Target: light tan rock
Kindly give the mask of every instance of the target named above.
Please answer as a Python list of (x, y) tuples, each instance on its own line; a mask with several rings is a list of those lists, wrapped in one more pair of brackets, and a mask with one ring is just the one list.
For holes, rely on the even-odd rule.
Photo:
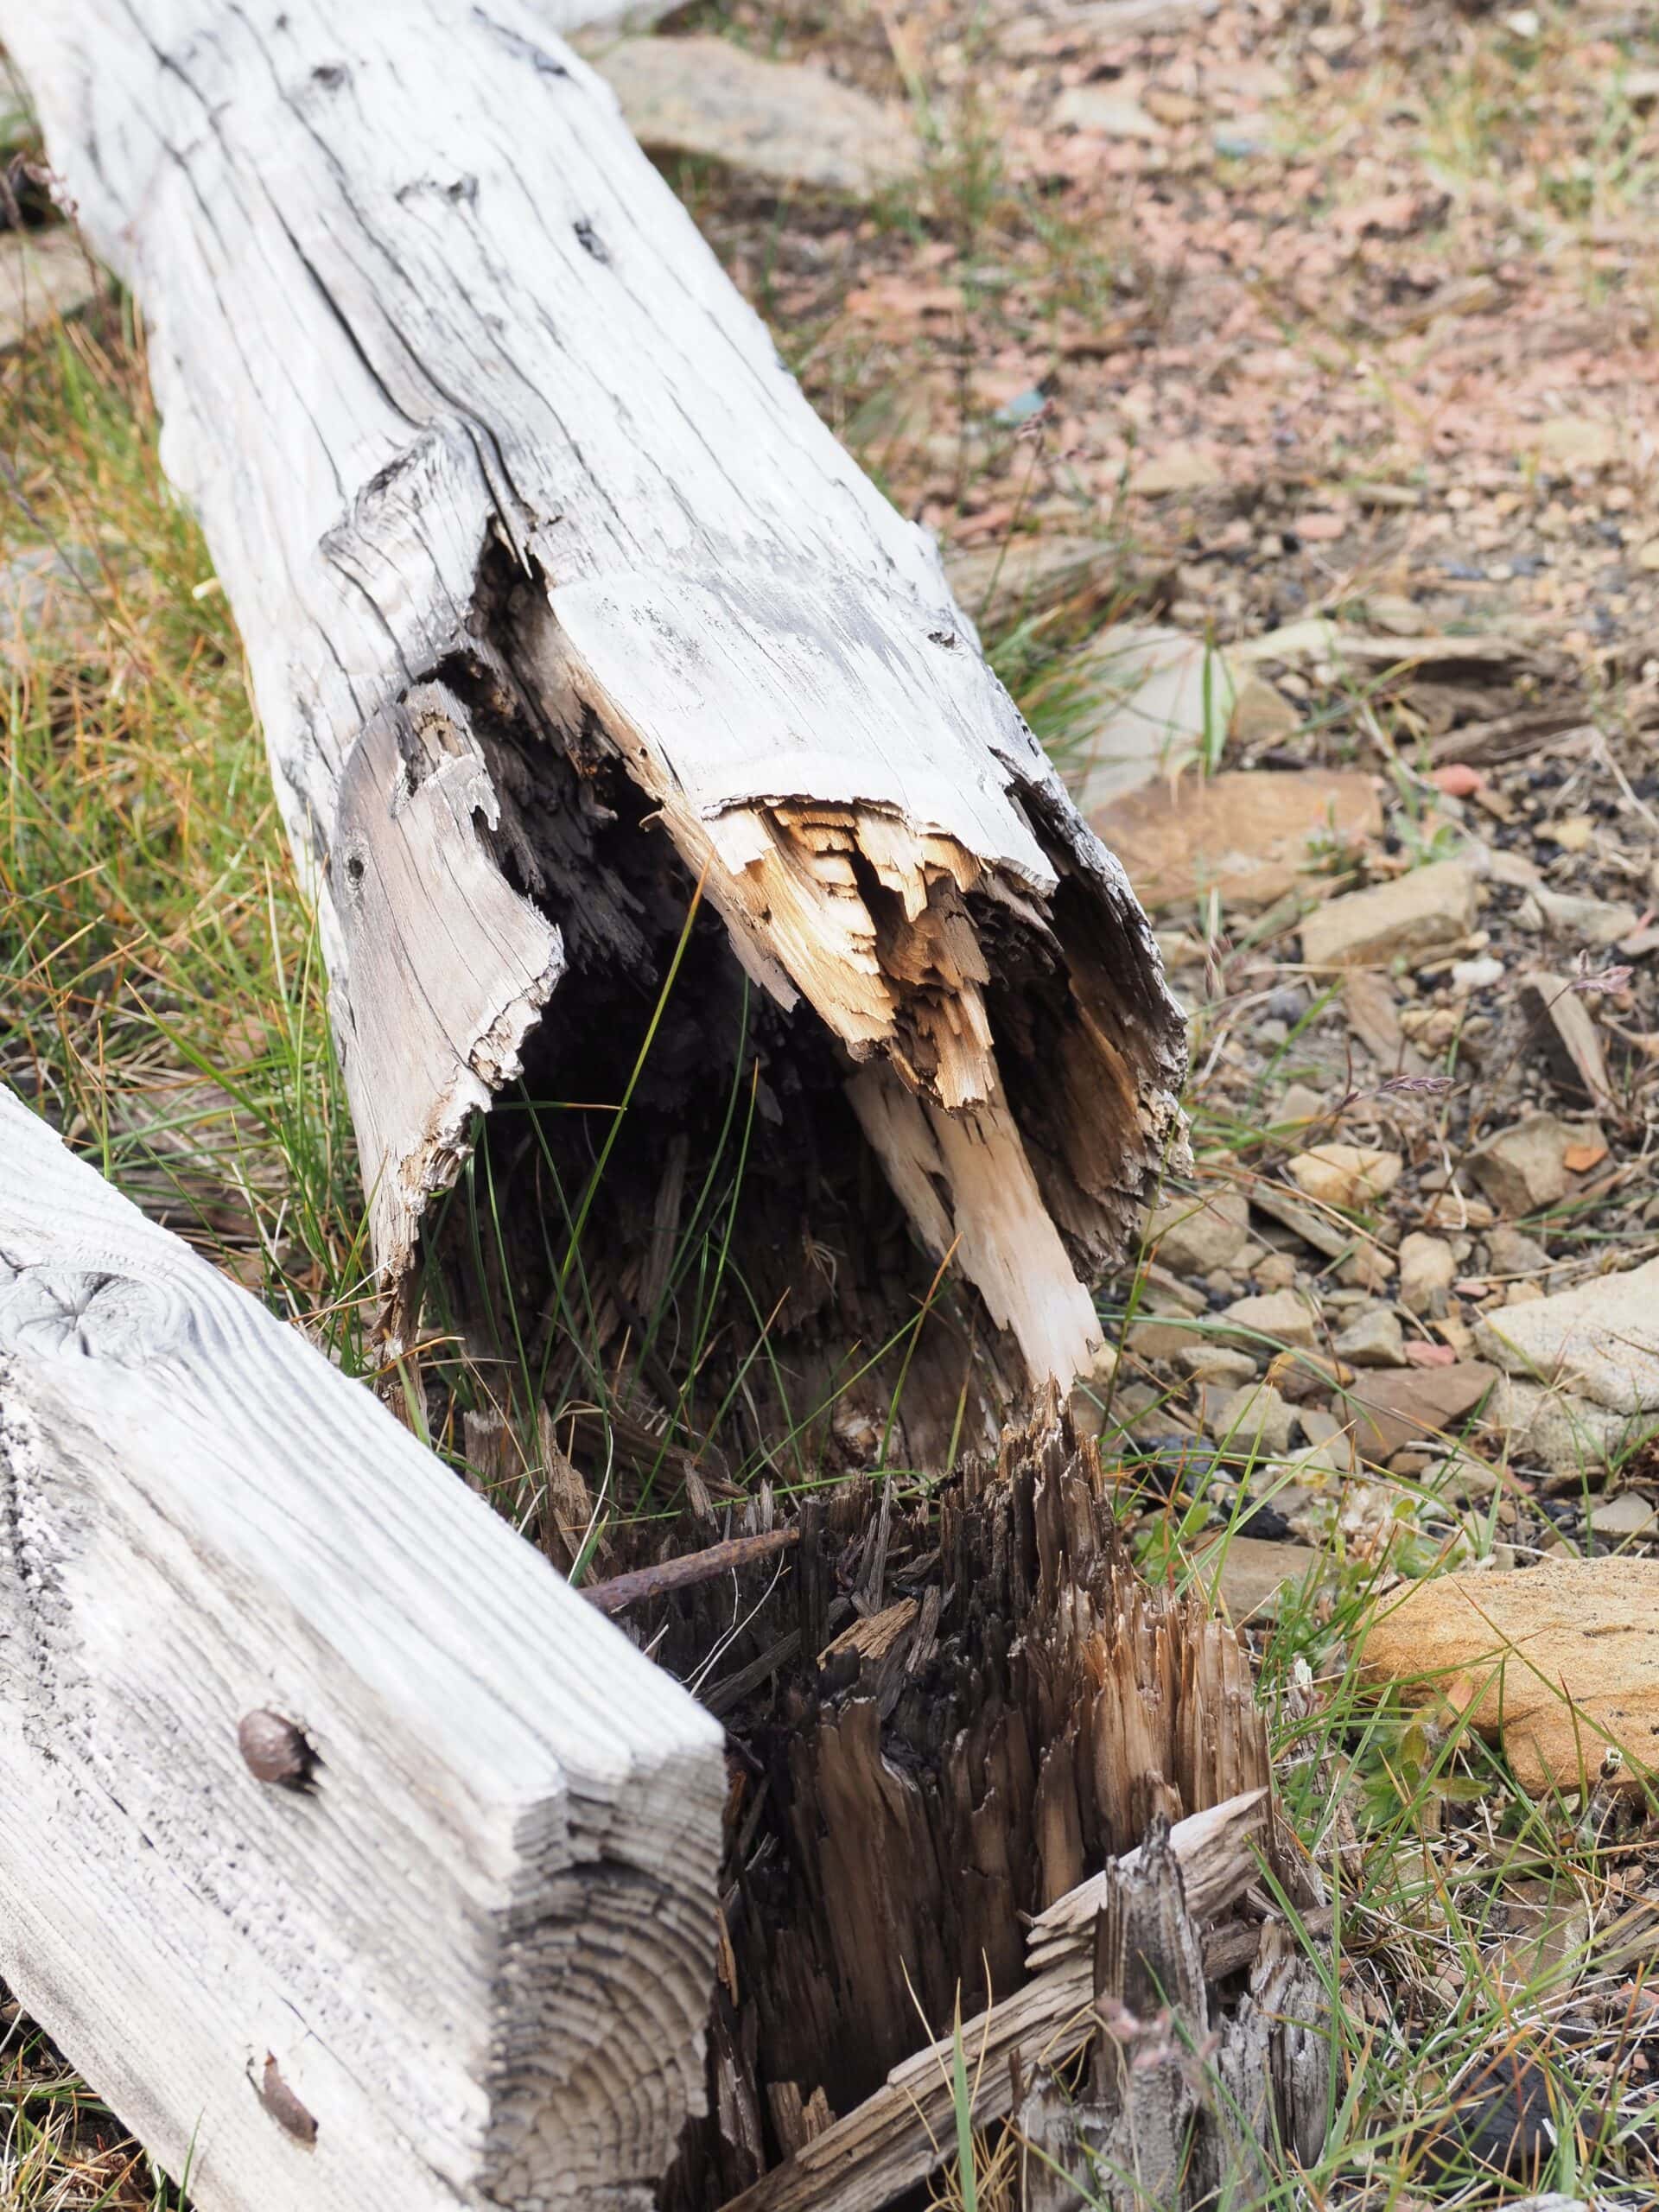
[(1247, 1384), (1222, 1402), (1205, 1425), (1217, 1440), (1228, 1440), (1239, 1450), (1254, 1449), (1262, 1455), (1281, 1456), (1288, 1450), (1298, 1420), (1296, 1411), (1269, 1383)]
[(1598, 1474), (1615, 1461), (1650, 1425), (1647, 1417), (1618, 1413), (1570, 1392), (1505, 1375), (1495, 1385), (1483, 1411), (1483, 1423), (1503, 1439), (1507, 1457), (1524, 1464), (1540, 1465), (1554, 1473)]
[(1076, 130), (1088, 135), (1147, 143), (1161, 143), (1167, 134), (1160, 124), (1134, 99), (1113, 92), (1109, 86), (1086, 84), (1065, 90), (1050, 111), (1050, 126), (1056, 130)]
[(1129, 489), (1137, 495), (1151, 497), (1205, 489), (1217, 486), (1224, 480), (1221, 468), (1213, 459), (1192, 446), (1176, 444), (1135, 467), (1129, 479)]
[(1410, 1313), (1421, 1315), (1444, 1315), (1448, 1309), (1451, 1290), (1457, 1275), (1457, 1262), (1451, 1245), (1441, 1238), (1421, 1232), (1410, 1232), (1402, 1239), (1398, 1252), (1400, 1300)]
[(1203, 1339), (1190, 1341), (1173, 1355), (1177, 1363), (1195, 1382), (1222, 1389), (1235, 1389), (1255, 1378), (1256, 1363), (1249, 1353), (1230, 1346)]
[(1328, 902), (1305, 918), (1300, 932), (1303, 960), (1314, 968), (1382, 964), (1401, 954), (1419, 955), (1440, 950), (1466, 938), (1475, 926), (1478, 906), (1477, 879), (1472, 867), (1462, 861), (1445, 861), (1415, 869), (1397, 879)]
[(976, 622), (1038, 613), (1062, 602), (1090, 602), (1109, 593), (1120, 572), (1121, 550), (1103, 540), (1067, 535), (1027, 536), (988, 546), (945, 550), (943, 557), (947, 579), (960, 605)]
[(1109, 804), (1159, 778), (1182, 778), (1181, 789), (1189, 800), (1197, 785), (1183, 772), (1220, 749), (1230, 716), (1235, 690), (1226, 658), (1205, 639), (1166, 626), (1121, 623), (1102, 632), (1066, 662), (1067, 675), (1099, 703), (1094, 718), (1070, 749), (1073, 794), (1081, 810), (1093, 821)]
[(1589, 1515), (1589, 1526), (1596, 1535), (1619, 1541), (1659, 1535), (1659, 1510), (1650, 1499), (1636, 1491), (1625, 1491), (1596, 1506)]
[(1243, 683), (1234, 707), (1231, 734), (1235, 744), (1247, 747), (1280, 743), (1295, 734), (1300, 727), (1301, 717), (1288, 700), (1265, 677), (1251, 675)]
[(1234, 1332), (1282, 1347), (1311, 1349), (1316, 1342), (1316, 1317), (1312, 1306), (1292, 1289), (1281, 1288), (1265, 1294), (1243, 1297), (1224, 1308), (1220, 1319)]
[(1411, 1368), (1357, 1377), (1339, 1405), (1341, 1416), (1354, 1422), (1357, 1445), (1362, 1458), (1369, 1464), (1383, 1465), (1398, 1451), (1446, 1435), (1458, 1428), (1499, 1379), (1497, 1369), (1478, 1361), (1427, 1369)]
[(1147, 1241), (1161, 1265), (1181, 1272), (1201, 1274), (1228, 1265), (1242, 1249), (1249, 1236), (1249, 1199), (1236, 1186), (1209, 1186), (1195, 1194), (1171, 1196), (1155, 1210), (1147, 1224)]
[(1375, 1685), (1395, 1684), (1408, 1699), (1442, 1700), (1483, 1734), (1499, 1737), (1518, 1780), (1533, 1793), (1554, 1786), (1575, 1790), (1599, 1781), (1634, 1787), (1649, 1770), (1659, 1738), (1659, 1560), (1620, 1559), (1554, 1561), (1507, 1573), (1464, 1573), (1419, 1583), (1384, 1598), (1371, 1617), (1361, 1649), (1363, 1673)]
[(1566, 1154), (1585, 1140), (1585, 1130), (1565, 1123), (1553, 1115), (1535, 1114), (1486, 1140), (1469, 1156), (1469, 1168), (1499, 1211), (1513, 1216), (1527, 1214), (1554, 1205), (1564, 1197), (1570, 1185)]
[(1357, 771), (1269, 772), (1228, 771), (1170, 786), (1166, 780), (1150, 783), (1092, 813), (1090, 824), (1122, 861), (1147, 911), (1193, 903), (1214, 890), (1227, 906), (1253, 910), (1267, 906), (1294, 888), (1333, 843), (1347, 847), (1380, 836), (1384, 825), (1373, 779)]
[(29, 332), (82, 313), (99, 296), (105, 283), (75, 230), (67, 226), (40, 231), (0, 231), (0, 354), (17, 346)]
[(1287, 1172), (1306, 1195), (1319, 1202), (1351, 1211), (1362, 1210), (1386, 1196), (1398, 1180), (1404, 1165), (1401, 1154), (1333, 1141), (1314, 1147), (1287, 1162)]
[(810, 66), (770, 60), (720, 37), (693, 36), (627, 38), (599, 54), (594, 64), (616, 93), (630, 130), (648, 149), (712, 158), (753, 174), (862, 198), (920, 174), (921, 144), (906, 118)]
[(1613, 1411), (1629, 1414), (1659, 1413), (1659, 1258), (1630, 1271), (1607, 1275), (1520, 1306), (1507, 1306), (1484, 1317), (1476, 1329), (1483, 1353), (1511, 1373), (1560, 1386)]
[(1316, 1574), (1323, 1580), (1332, 1572), (1331, 1561), (1322, 1554), (1304, 1544), (1271, 1541), (1224, 1532), (1198, 1549), (1195, 1563), (1198, 1577), (1213, 1604), (1219, 1604), (1236, 1625), (1273, 1619), (1281, 1610), (1287, 1591), (1298, 1587)]
[(1357, 1315), (1336, 1338), (1332, 1347), (1338, 1356), (1357, 1368), (1398, 1368), (1406, 1364), (1403, 1332), (1398, 1317), (1388, 1306), (1377, 1305)]

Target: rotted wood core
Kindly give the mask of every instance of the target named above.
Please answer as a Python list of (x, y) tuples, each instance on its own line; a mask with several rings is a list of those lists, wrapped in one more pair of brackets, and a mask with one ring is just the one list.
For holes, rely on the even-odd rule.
[[(639, 1423), (652, 1471), (688, 1451), (717, 1485), (725, 1464), (786, 1434), (827, 1473), (862, 1466), (883, 1433), (894, 1457), (938, 1468), (956, 1445), (993, 1450), (1003, 1418), (1033, 1378), (1089, 1376), (1103, 1355), (1089, 1282), (1122, 1243), (1125, 1163), (1144, 1147), (1136, 1098), (1156, 1071), (1136, 1062), (1135, 1039), (1157, 1035), (1156, 980), (1107, 907), (1058, 891), (1048, 912), (950, 839), (917, 835), (887, 814), (817, 804), (756, 810), (753, 855), (730, 874), (728, 817), (719, 844), (667, 818), (573, 680), (543, 588), (496, 547), (486, 550), (467, 639), (391, 716), (393, 742), (412, 793), (461, 756), (475, 760), (493, 800), (479, 831), (505, 884), (543, 914), (563, 946), (561, 1014), (518, 1039), (519, 1073), (456, 1149), (476, 1148), (471, 1191), (427, 1211), (423, 1271), (408, 1274), (393, 1335), (416, 1341), (423, 1300), (487, 1367), (532, 1375), (550, 1405), (598, 1403)], [(373, 890), (393, 880), (368, 848), (384, 831), (371, 811), (333, 855), (330, 887), (366, 962), (399, 922)], [(756, 946), (766, 931), (819, 980), (810, 1003)], [(614, 1457), (613, 1429), (597, 1423), (575, 1459)], [(757, 1331), (783, 1358), (753, 1359)]]
[[(662, 2200), (669, 2212), (709, 2212), (750, 2188), (769, 2206), (767, 2175), (806, 2143), (844, 2125), (953, 2018), (1030, 2003), (1031, 1976), (1087, 1963), (1103, 1895), (1083, 1886), (1156, 1827), (1269, 1788), (1268, 1745), (1244, 1652), (1229, 1626), (1137, 1576), (1115, 1530), (1113, 1477), (1051, 1398), (1039, 1419), (933, 1494), (889, 1484), (840, 1488), (801, 1508), (799, 1544), (786, 1554), (630, 1611), (630, 1628), (727, 1723), (729, 1770), (721, 1979), (712, 2021), (709, 2118), (692, 2122)], [(1264, 1876), (1227, 1904), (1220, 1949), (1228, 2008), (1245, 1997), (1269, 1909)], [(1317, 1881), (1269, 1811), (1260, 1821), (1260, 1861), (1303, 1904), (1319, 1903)], [(927, 2168), (925, 2131), (905, 2145), (894, 2190), (855, 2200), (886, 2204)], [(813, 2186), (777, 2183), (779, 2203), (838, 2204), (815, 2164)]]

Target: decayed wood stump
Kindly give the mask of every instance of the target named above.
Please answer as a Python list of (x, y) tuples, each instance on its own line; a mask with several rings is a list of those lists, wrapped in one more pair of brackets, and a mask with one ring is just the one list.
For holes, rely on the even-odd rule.
[[(712, 2045), (710, 2120), (694, 2126), (665, 2202), (703, 2212), (741, 2194), (744, 2212), (872, 2212), (928, 2171), (933, 2157), (915, 2098), (939, 2073), (912, 2054), (963, 2013), (990, 2012), (983, 2116), (1006, 2115), (1021, 2099), (1007, 2059), (1024, 2053), (1027, 2136), (1047, 2109), (1097, 2151), (1145, 2121), (1139, 2069), (1130, 2118), (1092, 2019), (1056, 2053), (1058, 2024), (1087, 2012), (1093, 1990), (1142, 2023), (1149, 2014), (1128, 1937), (1096, 1957), (1095, 1931), (1145, 1890), (1109, 1872), (1149, 1835), (1228, 1802), (1255, 1806), (1254, 1824), (1227, 1828), (1229, 1864), (1246, 1835), (1243, 1879), (1172, 1918), (1169, 1882), (1150, 1892), (1162, 1927), (1185, 1929), (1169, 1960), (1207, 1965), (1180, 1999), (1192, 2042), (1251, 2051), (1243, 2138), (1220, 2089), (1171, 2088), (1166, 2136), (1184, 2140), (1203, 2117), (1205, 2156), (1183, 2158), (1192, 2177), (1234, 2172), (1279, 2130), (1306, 2146), (1323, 2126), (1324, 2075), (1294, 2033), (1322, 2060), (1324, 2000), (1317, 1980), (1273, 1919), (1260, 1862), (1301, 1908), (1321, 1903), (1318, 1880), (1270, 1813), (1268, 1751), (1244, 1652), (1230, 1627), (1137, 1576), (1114, 1530), (1114, 1484), (1093, 1446), (1053, 1408), (934, 1497), (844, 1487), (802, 1509), (800, 1541), (714, 1584), (634, 1608), (632, 1626), (672, 1671), (683, 1671), (731, 1732), (723, 1963)], [(1294, 2003), (1273, 2013), (1268, 1997), (1294, 1982)]]
[[(977, 1295), (965, 1325), (1005, 1384), (1087, 1373), (1101, 1345), (1088, 1286), (1118, 1250), (1175, 1124), (1183, 1038), (1147, 928), (1121, 870), (1083, 824), (952, 602), (932, 542), (891, 509), (813, 414), (753, 316), (621, 124), (613, 98), (526, 0), (3, 0), (0, 23), (91, 242), (135, 290), (146, 316), (168, 472), (200, 515), (245, 642), (283, 817), (316, 898), (382, 1279), (405, 1285), (424, 1226), (504, 1084), (562, 1106), (497, 1138), (505, 1275), (531, 1299), (547, 1290), (546, 1245), (607, 1133), (701, 885), (703, 899), (591, 1224), (594, 1301), (622, 1338), (728, 1124), (733, 1095), (753, 1103), (745, 1218), (732, 1265), (773, 1325), (876, 1346), (906, 1322), (946, 1255)], [(885, 1179), (926, 1256), (906, 1259)], [(954, 1408), (963, 1362), (934, 1395)]]

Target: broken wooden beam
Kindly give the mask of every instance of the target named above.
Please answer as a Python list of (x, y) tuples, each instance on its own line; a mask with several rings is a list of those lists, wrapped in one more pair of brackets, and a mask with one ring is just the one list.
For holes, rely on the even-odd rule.
[[(1090, 1287), (1122, 1248), (1178, 1126), (1184, 1034), (1144, 918), (1119, 868), (1085, 827), (953, 602), (931, 538), (901, 518), (837, 446), (663, 181), (632, 143), (611, 93), (527, 0), (369, 0), (346, 10), (226, 9), (219, 0), (0, 0), (0, 23), (90, 241), (138, 296), (162, 421), (162, 456), (201, 521), (250, 657), (276, 791), (315, 901), (384, 1281), (406, 1287), (434, 1202), (477, 1141), (477, 1119), (505, 1084), (591, 1105), (607, 1118), (621, 1094), (655, 995), (677, 971), (660, 1072), (630, 1107), (611, 1252), (625, 1306), (651, 1269), (629, 1174), (654, 1189), (670, 1132), (708, 1159), (734, 1065), (753, 1072), (760, 1116), (750, 1166), (773, 1209), (753, 1230), (755, 1269), (782, 1280), (782, 1326), (837, 1315), (865, 1343), (908, 1325), (920, 1294), (881, 1260), (860, 1163), (877, 1162), (929, 1264), (966, 1277), (1009, 1382), (1088, 1373), (1102, 1351)], [(579, 1184), (596, 1148), (586, 1108), (545, 1116), (534, 1208), (567, 1173)], [(677, 968), (695, 886), (710, 908)]]
[(0, 1090), (0, 1974), (169, 2175), (185, 2177), (196, 2212), (545, 2212), (550, 2206), (647, 2208), (689, 2113), (701, 2112), (724, 1781), (719, 1728), (373, 1399), (259, 1304), (125, 1202), (8, 1094)]
[[(906, 2189), (934, 2171), (955, 2152), (954, 2062), (957, 2031), (906, 2058), (874, 2097), (820, 2132), (725, 2208), (725, 2212), (880, 2212)], [(1024, 1990), (960, 2026), (976, 2126), (1007, 2116), (1018, 2101), (1018, 2084), (1042, 2072), (1057, 2073), (1096, 2036), (1095, 1925), (1108, 1898), (1132, 1885), (1148, 1857), (1144, 1848), (1111, 1864), (1052, 1908), (1069, 1936), (1062, 1946), (1033, 1935), (1033, 1955), (1047, 1961)], [(1216, 1916), (1243, 1892), (1261, 1871), (1270, 1808), (1267, 1791), (1258, 1789), (1158, 1831), (1157, 1853), (1166, 1852), (1179, 1873), (1184, 1925)]]

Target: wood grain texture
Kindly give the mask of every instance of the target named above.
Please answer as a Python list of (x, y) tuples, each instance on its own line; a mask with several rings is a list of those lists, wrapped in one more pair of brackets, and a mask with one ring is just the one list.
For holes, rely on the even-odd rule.
[[(943, 2164), (954, 2147), (951, 2037), (924, 2048), (893, 2070), (886, 2086), (863, 2105), (817, 2134), (726, 2208), (726, 2212), (876, 2212)], [(1138, 1850), (1083, 1885), (1086, 1932), (1014, 1996), (962, 2025), (977, 2126), (1006, 2114), (1014, 2103), (1016, 2079), (1063, 2068), (1096, 2033), (1094, 1927), (1103, 1901), (1145, 1887), (1147, 1853)], [(1179, 1901), (1183, 1878), (1218, 1912), (1247, 1886), (1260, 1865), (1253, 1842), (1266, 1831), (1268, 1809), (1265, 1793), (1259, 1791), (1162, 1829), (1154, 1856), (1160, 1870), (1167, 1859)], [(1198, 2014), (1203, 2015), (1202, 1968), (1198, 1969)]]
[(1148, 931), (1121, 870), (1080, 821), (952, 601), (931, 539), (894, 513), (819, 421), (681, 207), (626, 134), (613, 96), (528, 0), (0, 0), (0, 29), (25, 74), (87, 234), (143, 304), (168, 472), (199, 513), (245, 640), (284, 819), (315, 892), (380, 1268), (404, 1276), (431, 1197), (454, 1176), (474, 1112), (518, 1071), (532, 1029), (646, 969), (641, 884), (702, 881), (744, 967), (781, 1008), (804, 1004), (851, 1067), (869, 1060), (963, 1129), (934, 1134), (947, 1250), (995, 1308), (1031, 1377), (1086, 1369), (1099, 1344), (1084, 1287), (1121, 1247), (1175, 1122), (1183, 1038)]
[[(45, 1125), (0, 1092), (0, 1972), (76, 2063), (206, 2212), (456, 2212), (456, 2208), (646, 2207), (688, 2111), (701, 2109), (723, 1782), (719, 1728), (355, 1383), (71, 1156)], [(268, 1783), (270, 1727), (238, 1728), (254, 1713), (291, 1722), (308, 1745), (308, 1774)]]

